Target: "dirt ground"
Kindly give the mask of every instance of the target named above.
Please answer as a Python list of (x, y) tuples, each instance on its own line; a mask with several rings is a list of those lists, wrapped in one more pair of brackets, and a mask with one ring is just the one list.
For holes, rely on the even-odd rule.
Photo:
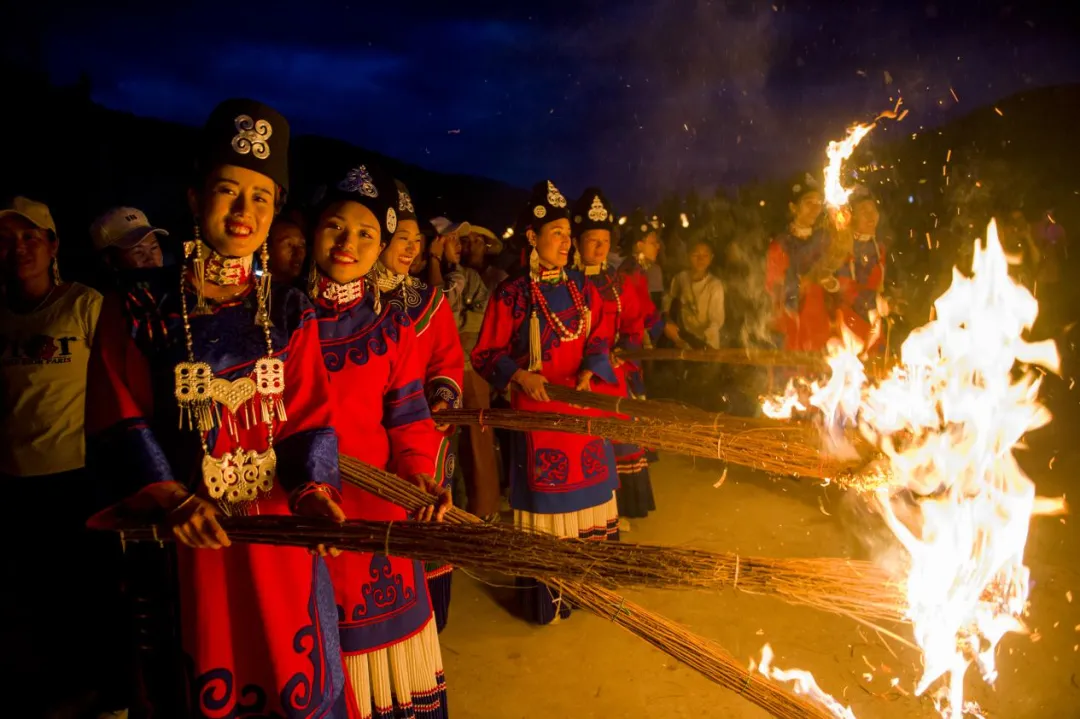
[[(441, 638), (452, 714), (457, 719), (577, 717), (765, 717), (766, 713), (607, 621), (582, 611), (554, 627), (534, 627), (517, 617), (511, 579), (496, 588), (456, 572), (450, 621)], [(658, 512), (636, 523), (623, 539), (778, 557), (865, 556), (861, 538), (875, 534), (875, 522), (860, 515), (853, 497), (808, 481), (772, 478), (732, 466), (723, 487), (713, 488), (723, 469), (719, 463), (666, 455), (652, 469)], [(822, 688), (849, 704), (857, 717), (938, 717), (930, 698), (909, 696), (918, 677), (919, 654), (893, 639), (883, 640), (851, 620), (763, 597), (724, 592), (648, 591), (626, 593), (631, 599), (718, 642), (740, 661), (747, 662), (768, 642), (776, 653), (775, 666), (811, 670)], [(1070, 517), (1034, 519), (1025, 556), (1033, 579), (1028, 635), (1008, 635), (998, 647), (999, 678), (994, 688), (987, 687), (972, 669), (968, 671), (966, 697), (979, 703), (987, 717), (1080, 717), (1080, 590), (1076, 519)], [(1080, 453), (1075, 441), (1075, 417), (1058, 417), (1053, 425), (1031, 438), (1031, 449), (1020, 456), (1042, 495), (1062, 495), (1078, 472)], [(1075, 409), (1080, 393), (1062, 394)], [(889, 688), (894, 675), (907, 695)], [(910, 628), (901, 626), (896, 632), (910, 639)]]

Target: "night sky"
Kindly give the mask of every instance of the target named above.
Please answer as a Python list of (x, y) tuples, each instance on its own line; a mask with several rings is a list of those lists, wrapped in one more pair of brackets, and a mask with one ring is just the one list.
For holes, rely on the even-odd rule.
[(45, 0), (19, 10), (22, 41), (4, 50), (10, 55), (37, 46), (38, 60), (58, 84), (74, 82), (84, 73), (91, 78), (93, 99), (111, 108), (198, 125), (215, 102), (232, 95), (252, 96), (274, 105), (292, 121), (294, 132), (332, 135), (437, 171), (490, 176), (522, 187), (549, 176), (570, 193), (599, 183), (620, 203), (654, 201), (667, 192), (771, 178), (807, 163), (817, 167), (827, 139), (840, 137), (850, 122), (871, 118), (901, 94), (910, 113), (896, 132), (914, 132), (1027, 88), (1080, 81), (1077, 22), (1067, 19), (1069, 3), (880, 2), (708, 2), (704, 0), (617, 0), (613, 2), (459, 2), (431, 3), (307, 0), (289, 3), (230, 3), (219, 0), (167, 3), (107, 3), (84, 9)]

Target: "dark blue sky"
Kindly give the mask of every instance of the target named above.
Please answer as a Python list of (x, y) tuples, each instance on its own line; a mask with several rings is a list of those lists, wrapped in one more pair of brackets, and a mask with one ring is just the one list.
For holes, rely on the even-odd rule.
[(428, 3), (309, 0), (287, 3), (187, 2), (98, 4), (94, 9), (42, 0), (18, 11), (26, 33), (35, 33), (46, 66), (56, 82), (72, 82), (85, 72), (92, 78), (94, 100), (113, 108), (197, 125), (216, 101), (237, 94), (263, 99), (289, 116), (296, 132), (336, 136), (434, 170), (491, 176), (523, 187), (549, 175), (571, 194), (590, 184), (605, 186), (618, 203), (654, 200), (664, 192), (785, 174), (805, 162), (817, 166), (827, 139), (839, 137), (850, 122), (871, 117), (901, 92), (910, 114), (896, 131), (913, 132), (1023, 89), (1080, 80), (1077, 26), (1061, 3), (885, 2), (708, 2), (704, 0), (635, 0), (560, 2), (458, 2)]

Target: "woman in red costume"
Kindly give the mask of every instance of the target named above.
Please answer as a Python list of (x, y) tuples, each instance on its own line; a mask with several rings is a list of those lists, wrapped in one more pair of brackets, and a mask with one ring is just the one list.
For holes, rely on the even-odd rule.
[[(215, 109), (204, 128), (189, 204), (195, 216), (194, 239), (185, 244), (182, 266), (160, 270), (125, 301), (117, 294), (105, 299), (89, 369), (87, 421), (89, 461), (97, 477), (124, 502), (112, 512), (162, 517), (176, 537), (180, 624), (188, 695), (186, 708), (166, 700), (154, 709), (161, 716), (316, 716), (343, 719), (349, 716), (330, 575), (323, 559), (302, 548), (231, 543), (218, 521), (220, 514), (295, 514), (344, 520), (338, 500), (337, 444), (326, 400), (330, 387), (320, 364), (318, 332), (311, 303), (296, 289), (271, 285), (267, 264), (267, 234), (288, 186), (287, 162), (289, 126), (272, 108), (250, 100), (228, 100)], [(253, 254), (261, 249), (262, 278), (253, 273)], [(107, 513), (92, 520), (92, 525), (108, 527)]]
[(840, 286), (840, 319), (862, 342), (866, 352), (879, 351), (884, 347), (881, 312), (888, 309), (884, 302), (879, 302), (884, 288), (886, 261), (885, 245), (878, 237), (877, 231), (880, 217), (876, 198), (868, 191), (860, 188), (854, 192), (849, 203), (850, 212), (851, 252), (836, 273)]
[[(376, 264), (375, 278), (381, 294), (404, 306), (416, 332), (417, 340), (413, 350), (424, 380), (424, 395), (433, 414), (441, 409), (460, 407), (464, 369), (464, 354), (453, 313), (442, 289), (425, 283), (409, 274), (409, 268), (424, 245), (418, 219), (410, 194), (403, 183), (397, 182), (397, 227)], [(430, 563), (425, 567), (428, 587), (439, 633), (444, 629), (448, 618), (451, 590), (452, 566)], [(445, 491), (452, 492), (451, 481), (454, 471), (454, 456), (451, 451), (452, 427), (438, 426), (434, 436), (435, 480)]]
[[(601, 296), (579, 271), (566, 269), (571, 243), (569, 214), (566, 199), (549, 180), (534, 186), (522, 228), (531, 248), (529, 267), (501, 282), (488, 304), (480, 334), (471, 356), (474, 369), (499, 391), (510, 390), (512, 407), (523, 410), (597, 416), (601, 413), (550, 400), (545, 389), (547, 382), (588, 391), (596, 381), (617, 388), (617, 381), (609, 360), (610, 339)], [(561, 537), (604, 540), (618, 537), (618, 517), (614, 493), (618, 483), (611, 443), (601, 438), (548, 431), (513, 433), (509, 448), (510, 500), (516, 526)], [(536, 623), (545, 624), (569, 616), (570, 607), (544, 585), (522, 580), (527, 613)]]
[[(604, 315), (611, 325), (604, 332), (612, 337), (615, 348), (637, 349), (641, 347), (647, 316), (651, 321), (651, 328), (662, 332), (663, 324), (648, 293), (647, 279), (644, 272), (619, 272), (607, 264), (615, 216), (610, 203), (599, 188), (588, 188), (575, 203), (572, 212), (574, 240), (576, 253), (574, 266), (596, 287), (604, 304)], [(649, 461), (643, 448), (637, 445), (614, 443), (614, 450), (619, 483), (616, 495), (621, 531), (629, 529), (627, 518), (643, 518), (656, 508), (649, 473)], [(624, 396), (635, 396), (636, 391), (644, 394), (639, 368), (631, 362), (612, 359), (619, 383), (614, 386), (598, 384), (597, 391)]]
[(835, 277), (827, 277), (819, 281), (812, 276), (816, 267), (829, 250), (830, 237), (818, 223), (823, 207), (823, 195), (818, 184), (811, 175), (807, 175), (792, 184), (789, 208), (791, 219), (786, 229), (772, 240), (766, 258), (766, 290), (772, 295), (774, 304), (774, 330), (778, 336), (778, 346), (790, 351), (823, 351), (831, 334), (831, 318), (827, 305), (827, 294), (839, 289)]
[[(316, 307), (323, 362), (329, 373), (341, 452), (393, 473), (443, 498), (437, 516), (444, 514), (450, 497), (434, 480), (438, 438), (424, 393), (424, 373), (416, 331), (403, 300), (379, 291), (371, 273), (378, 257), (397, 228), (397, 191), (393, 180), (374, 164), (357, 158), (342, 168), (322, 190), (314, 224), (310, 292)], [(445, 687), (439, 643), (422, 566), (419, 561), (376, 554), (348, 552), (330, 561), (340, 620), (340, 639), (350, 693), (362, 717), (439, 719), (447, 716)], [(350, 517), (373, 520), (406, 520), (405, 510), (354, 487), (344, 485), (342, 505)], [(421, 519), (433, 517), (429, 508)]]

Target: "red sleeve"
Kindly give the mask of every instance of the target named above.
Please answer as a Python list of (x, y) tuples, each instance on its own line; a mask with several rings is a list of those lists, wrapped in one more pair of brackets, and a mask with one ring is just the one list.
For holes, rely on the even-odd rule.
[(118, 295), (110, 294), (105, 297), (98, 323), (96, 340), (93, 344), (89, 361), (86, 397), (86, 433), (94, 437), (118, 422), (133, 418), (147, 418), (153, 415), (153, 400), (148, 362), (127, 331), (127, 322), (121, 309), (122, 303)]
[(797, 320), (794, 315), (798, 312), (799, 301), (797, 281), (792, 288), (792, 279), (789, 275), (790, 261), (787, 253), (780, 242), (775, 240), (770, 243), (766, 256), (766, 268), (765, 287), (773, 301), (773, 325), (775, 330), (789, 337), (796, 331)]
[(338, 444), (333, 422), (330, 382), (321, 353), (318, 325), (313, 308), (305, 298), (296, 294), (301, 301), (299, 309), (300, 324), (289, 339), (284, 364), (285, 389), (283, 398), (287, 420), (275, 426), (275, 450), (278, 460), (278, 477), (282, 487), (291, 492), (309, 483), (326, 483), (340, 490), (340, 478), (338, 472)]
[(648, 333), (654, 345), (663, 331), (664, 320), (656, 307), (648, 290), (647, 276), (643, 273), (625, 276), (625, 294), (629, 299), (624, 301), (624, 318), (620, 341), (620, 345), (636, 348), (643, 346), (644, 335)]
[(156, 483), (175, 480), (165, 453), (150, 427), (150, 421), (154, 414), (152, 384), (149, 362), (130, 335), (121, 297), (111, 293), (104, 300), (88, 365), (85, 430), (87, 438), (87, 464), (109, 500), (118, 501)]
[(400, 328), (398, 351), (390, 369), (387, 389), (383, 399), (384, 407), (383, 420), (390, 442), (390, 470), (405, 478), (415, 474), (435, 475), (435, 459), (441, 435), (436, 432), (424, 391), (424, 367), (414, 327), (410, 325)]
[(527, 368), (517, 363), (510, 353), (514, 335), (526, 319), (527, 305), (526, 297), (519, 286), (510, 278), (500, 283), (487, 306), (477, 342), (471, 354), (472, 367), (490, 384), (500, 391), (504, 391), (510, 383), (512, 377), (517, 370)]
[[(610, 354), (614, 339), (615, 322), (605, 308), (605, 302), (592, 282), (586, 281), (582, 284), (585, 304), (590, 312), (590, 333), (585, 346), (582, 368), (592, 371), (595, 376), (610, 384), (616, 384), (617, 380), (610, 362)], [(566, 281), (573, 282), (573, 278)]]
[(442, 399), (452, 407), (460, 407), (464, 369), (464, 354), (453, 313), (442, 292), (438, 291), (438, 305), (428, 325), (424, 331), (430, 352), (427, 364), (425, 379), (425, 392), (430, 404)]
[(876, 292), (880, 292), (883, 288), (886, 269), (887, 257), (887, 253), (884, 244), (882, 244), (879, 251), (879, 261), (878, 265), (872, 273), (868, 281), (868, 288)]
[(639, 342), (643, 324), (642, 314), (636, 288), (628, 275), (617, 274), (617, 287), (620, 294), (621, 310), (618, 320), (619, 324), (618, 330), (619, 340), (618, 345), (623, 346), (628, 344), (633, 345)]
[(783, 295), (782, 290), (784, 285), (789, 263), (789, 259), (781, 244), (775, 240), (770, 243), (766, 256), (766, 266), (765, 289), (773, 296), (776, 303), (782, 305), (783, 301)]

